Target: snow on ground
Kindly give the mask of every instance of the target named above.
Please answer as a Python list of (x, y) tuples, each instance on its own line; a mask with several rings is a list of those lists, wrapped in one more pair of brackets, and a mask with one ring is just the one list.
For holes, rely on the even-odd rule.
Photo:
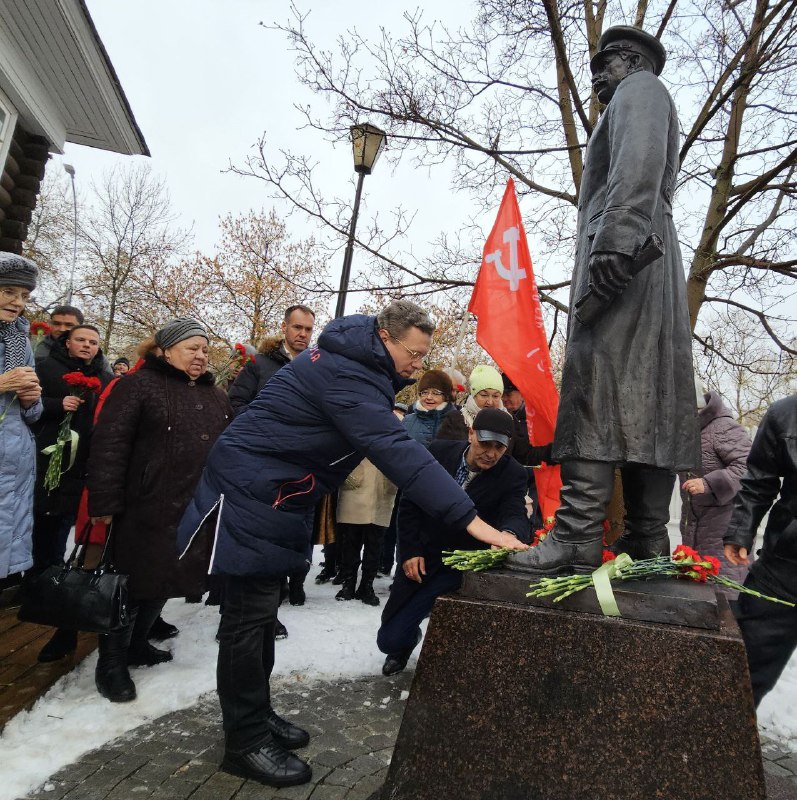
[[(173, 650), (174, 660), (168, 664), (130, 670), (139, 692), (135, 702), (113, 705), (99, 696), (93, 683), (96, 653), (84, 660), (76, 669), (58, 681), (28, 712), (22, 712), (9, 722), (0, 737), (2, 759), (0, 800), (15, 800), (82, 755), (147, 722), (172, 711), (191, 706), (202, 695), (215, 690), (216, 635), (219, 609), (172, 599), (164, 609), (164, 618), (180, 627), (180, 636), (161, 645)], [(380, 673), (384, 657), (374, 646), (381, 610), (355, 601), (335, 602), (336, 586), (316, 586), (312, 579), (319, 569), (315, 564), (305, 585), (307, 601), (304, 607), (281, 606), (279, 616), (290, 632), (288, 639), (277, 642), (275, 674), (306, 682)], [(795, 654), (774, 691), (764, 700), (758, 712), (761, 732), (790, 750), (797, 751), (797, 658)], [(375, 587), (384, 605), (390, 581), (378, 578)]]
[[(156, 645), (173, 650), (174, 661), (153, 667), (130, 669), (137, 688), (137, 699), (130, 703), (112, 704), (98, 694), (94, 684), (95, 653), (85, 659), (76, 669), (59, 680), (29, 711), (18, 714), (6, 726), (0, 738), (0, 800), (14, 800), (45, 781), (53, 773), (86, 753), (141, 725), (167, 713), (193, 705), (200, 696), (214, 690), (217, 647), (215, 636), (219, 619), (218, 608), (171, 599), (164, 610), (163, 617), (180, 628), (179, 637)], [(374, 643), (382, 608), (367, 606), (359, 601), (337, 602), (333, 598), (339, 587), (330, 585), (316, 586), (313, 579), (318, 570), (318, 556), (305, 584), (307, 603), (301, 607), (291, 607), (287, 602), (280, 608), (279, 617), (289, 630), (289, 638), (276, 642), (275, 675), (290, 676), (303, 682), (380, 673), (384, 658)], [(384, 605), (390, 581), (380, 577), (374, 586)], [(275, 706), (280, 710), (277, 696)]]

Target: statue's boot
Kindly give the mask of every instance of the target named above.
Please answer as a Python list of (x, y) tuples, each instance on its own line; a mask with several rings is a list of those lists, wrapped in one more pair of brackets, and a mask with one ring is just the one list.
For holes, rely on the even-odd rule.
[(568, 461), (561, 465), (562, 486), (560, 507), (557, 512), (555, 525), (550, 533), (540, 544), (525, 551), (511, 554), (505, 563), (506, 568), (533, 574), (541, 577), (575, 573), (590, 573), (602, 564), (603, 536), (603, 523), (612, 494), (614, 481), (614, 464), (595, 461)]
[(642, 560), (670, 554), (670, 543), (667, 527), (670, 516), (669, 509), (676, 475), (665, 469), (643, 465), (627, 465), (621, 468), (623, 491), (626, 513), (624, 534), (611, 547), (616, 554), (627, 553), (633, 560)]

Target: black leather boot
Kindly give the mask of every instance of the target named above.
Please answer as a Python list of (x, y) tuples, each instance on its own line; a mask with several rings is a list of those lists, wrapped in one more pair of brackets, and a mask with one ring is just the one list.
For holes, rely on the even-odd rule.
[(268, 727), (276, 743), (287, 750), (292, 750), (308, 746), (311, 737), (307, 731), (289, 722), (281, 717), (272, 709), (267, 718)]
[(624, 534), (612, 545), (612, 551), (618, 554), (627, 553), (633, 560), (645, 560), (670, 553), (670, 541), (667, 529), (669, 518), (669, 507), (676, 475), (665, 469), (642, 465), (628, 465), (621, 468), (624, 500), (626, 511)]
[(311, 781), (312, 771), (307, 763), (279, 745), (270, 735), (268, 740), (257, 750), (248, 753), (238, 754), (226, 751), (221, 765), (221, 769), (234, 775), (275, 787), (282, 787), (302, 784)]
[(167, 622), (159, 615), (152, 625), (148, 634), (148, 639), (155, 641), (164, 641), (168, 639), (176, 637), (179, 633), (179, 629), (175, 626)]
[(352, 576), (347, 576), (343, 582), (341, 588), (335, 596), (335, 600), (346, 601), (352, 600), (355, 598), (356, 586), (356, 577)]
[(362, 577), (359, 585), (355, 593), (355, 599), (359, 599), (365, 604), (371, 606), (380, 606), (380, 599), (375, 593), (373, 587), (373, 578), (369, 579)]
[(291, 575), (289, 579), (288, 597), (290, 605), (297, 606), (303, 606), (306, 600), (306, 596), (304, 588), (305, 575)]
[(419, 627), (417, 633), (415, 646), (397, 653), (388, 654), (383, 665), (382, 670), (383, 675), (390, 676), (398, 673), (404, 670), (413, 651), (422, 638), (422, 633)]
[(541, 577), (576, 573), (587, 574), (601, 566), (603, 545), (603, 524), (614, 487), (614, 463), (587, 461), (571, 461), (562, 463), (561, 470), (562, 478), (561, 505), (556, 514), (556, 522), (552, 531), (540, 544), (525, 551), (511, 554), (505, 563), (507, 568)]
[(150, 644), (148, 640), (150, 629), (160, 614), (164, 603), (140, 603), (137, 607), (136, 619), (133, 628), (127, 655), (127, 666), (150, 666), (171, 661), (173, 657), (170, 651), (159, 649)]
[(121, 631), (109, 634), (101, 634), (98, 638), (98, 659), (95, 671), (95, 684), (100, 694), (112, 702), (128, 702), (136, 699), (136, 687), (130, 676), (127, 665), (127, 654), (135, 618), (135, 611), (130, 611), (130, 624)]
[(315, 583), (319, 585), (327, 583), (335, 577), (335, 572), (334, 565), (325, 563), (321, 570), (315, 578)]
[(75, 652), (77, 645), (77, 631), (58, 628), (39, 653), (37, 659), (41, 663), (48, 663), (56, 661)]

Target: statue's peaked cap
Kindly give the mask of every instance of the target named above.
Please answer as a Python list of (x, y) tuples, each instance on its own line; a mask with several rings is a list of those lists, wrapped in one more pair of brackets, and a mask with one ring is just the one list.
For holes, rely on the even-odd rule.
[(640, 52), (651, 60), (656, 76), (660, 75), (666, 62), (666, 51), (659, 40), (642, 29), (631, 26), (619, 25), (608, 28), (601, 36), (598, 43), (597, 51), (591, 62), (593, 67), (598, 56), (607, 51), (622, 49), (627, 49)]

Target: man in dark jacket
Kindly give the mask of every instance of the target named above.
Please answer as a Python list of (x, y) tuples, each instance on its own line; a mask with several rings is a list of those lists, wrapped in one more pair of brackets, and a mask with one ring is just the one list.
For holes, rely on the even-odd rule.
[(288, 750), (308, 743), (308, 733), (280, 718), (271, 706), (269, 687), (274, 651), (271, 639), (279, 598), (280, 579), (307, 566), (310, 551), (313, 510), (320, 497), (337, 489), (364, 456), (430, 515), (441, 518), (445, 525), (465, 528), (485, 543), (521, 549), (525, 546), (512, 536), (496, 530), (479, 518), (471, 500), (422, 445), (412, 440), (392, 410), (396, 393), (413, 382), (410, 378), (429, 351), (434, 324), (423, 309), (403, 299), (390, 304), (376, 317), (354, 315), (334, 320), (323, 332), (316, 347), (306, 350), (277, 373), (245, 411), (236, 418), (214, 446), (194, 498), (180, 524), (177, 547), (189, 548), (198, 534), (212, 533), (215, 538), (210, 572), (226, 575), (225, 602), (219, 634), (218, 689), (226, 738), (224, 769), (269, 785), (282, 786), (307, 782), (312, 777), (310, 767)]
[(255, 356), (255, 360), (246, 364), (236, 378), (229, 390), (230, 401), (236, 415), (240, 413), (249, 405), (278, 370), (307, 348), (310, 342), (315, 321), (315, 313), (305, 305), (293, 305), (286, 310), (281, 327), (282, 336), (265, 338), (260, 346), (260, 352)]
[[(421, 638), (419, 623), (429, 615), (437, 597), (460, 588), (462, 574), (442, 564), (442, 551), (483, 549), (490, 546), (472, 537), (462, 526), (441, 526), (439, 519), (427, 513), (412, 500), (402, 497), (398, 514), (399, 551), (403, 562), (394, 579), (377, 636), (377, 647), (387, 655), (382, 672), (390, 676), (404, 669), (411, 654)], [(520, 537), (529, 529), (525, 508), (526, 472), (507, 452), (513, 432), (513, 420), (501, 409), (483, 409), (476, 416), (467, 442), (436, 440), (430, 443), (430, 452), (464, 489), (473, 502), (479, 515), (496, 528)]]
[[(603, 32), (591, 63), (593, 88), (599, 102), (608, 106), (593, 129), (586, 154), (579, 198), (576, 257), (571, 284), (571, 307), (577, 312), (570, 315), (552, 457), (561, 465), (562, 492), (554, 530), (539, 546), (508, 559), (507, 566), (541, 576), (572, 572), (588, 573), (602, 565), (603, 522), (613, 493), (615, 468), (620, 467), (626, 508), (625, 535), (614, 547), (638, 560), (670, 551), (667, 525), (676, 472), (691, 470), (699, 461), (699, 442), (694, 395), (691, 336), (682, 263), (671, 207), (678, 169), (679, 131), (677, 112), (668, 91), (659, 79), (667, 54), (658, 39), (634, 26), (614, 26)], [(638, 256), (648, 242), (662, 242), (661, 254), (637, 273)], [(600, 304), (598, 314), (579, 317), (578, 304), (588, 294)], [(649, 243), (646, 253), (656, 252)]]
[[(773, 403), (761, 423), (747, 459), (747, 470), (741, 481), (741, 488), (736, 496), (733, 514), (724, 538), (726, 559), (739, 566), (746, 565), (761, 521), (768, 511), (769, 515), (759, 556), (750, 568), (745, 587), (797, 604), (797, 394)], [(741, 593), (734, 610), (745, 642), (754, 698), (756, 706), (775, 685), (797, 645), (797, 609)]]

